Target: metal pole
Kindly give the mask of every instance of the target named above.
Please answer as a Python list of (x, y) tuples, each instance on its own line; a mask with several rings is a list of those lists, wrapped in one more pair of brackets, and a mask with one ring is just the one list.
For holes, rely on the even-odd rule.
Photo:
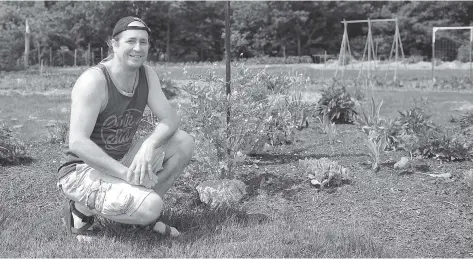
[(435, 81), (434, 73), (435, 61), (435, 34), (437, 30), (436, 28), (433, 28), (432, 33), (432, 80)]
[(368, 21), (368, 37), (367, 41), (368, 59), (368, 66), (367, 78), (370, 78), (371, 62), (372, 42), (371, 23), (369, 18)]
[(470, 68), (470, 72), (469, 72), (472, 79), (473, 74), (472, 73), (473, 70), (472, 69), (473, 58), (472, 57), (473, 40), (473, 30), (471, 27), (470, 32), (470, 39), (469, 52)]
[(227, 127), (226, 131), (227, 137), (227, 163), (228, 171), (225, 173), (229, 174), (232, 170), (231, 165), (231, 149), (229, 141), (231, 136), (230, 127), (231, 111), (230, 100), (231, 90), (230, 86), (231, 76), (231, 69), (230, 65), (231, 57), (230, 29), (230, 1), (227, 1), (225, 5), (225, 39), (226, 61), (226, 85), (227, 107), (227, 113), (226, 117)]

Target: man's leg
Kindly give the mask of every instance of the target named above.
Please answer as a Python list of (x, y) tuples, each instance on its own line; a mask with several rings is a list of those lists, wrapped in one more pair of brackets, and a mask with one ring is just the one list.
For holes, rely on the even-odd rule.
[(194, 138), (182, 130), (178, 130), (168, 141), (165, 148), (165, 156), (163, 165), (163, 169), (157, 173), (158, 181), (153, 190), (162, 198), (171, 187), (176, 180), (183, 172), (185, 168), (189, 163), (192, 158), (195, 146)]
[[(86, 165), (77, 165), (75, 171), (62, 178), (60, 182), (65, 195), (69, 198), (75, 201), (75, 207), (78, 211), (87, 216), (98, 215), (114, 221), (126, 224), (148, 225), (156, 222), (160, 216), (164, 206), (161, 197), (153, 191), (142, 186), (137, 186), (131, 185), (122, 180), (100, 172)], [(156, 223), (153, 230), (164, 234), (166, 226), (162, 223)], [(84, 225), (78, 217), (73, 215), (74, 221), (74, 228), (79, 228)], [(172, 235), (180, 234), (176, 229), (172, 229)]]

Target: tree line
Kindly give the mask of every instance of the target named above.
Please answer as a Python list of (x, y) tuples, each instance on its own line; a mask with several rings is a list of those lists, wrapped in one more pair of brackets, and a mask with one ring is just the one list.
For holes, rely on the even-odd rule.
[[(0, 43), (3, 47), (0, 51), (0, 69), (22, 57), (24, 50), (25, 20), (28, 19), (31, 32), (31, 48), (38, 46), (45, 52), (51, 50), (56, 51), (66, 47), (71, 50), (80, 49), (107, 47), (106, 43), (116, 22), (123, 16), (131, 15), (141, 17), (152, 30), (151, 39), (150, 59), (157, 60), (164, 56), (173, 62), (184, 61), (216, 61), (224, 59), (224, 26), (225, 2), (213, 1), (120, 1), (116, 2), (110, 1), (83, 2), (77, 1), (32, 1), (28, 2), (0, 2)], [(473, 1), (368, 1), (364, 2), (348, 1), (253, 1), (231, 1), (231, 33), (232, 53), (234, 57), (278, 56), (301, 56), (323, 51), (338, 55), (343, 33), (342, 19), (348, 20), (398, 18), (398, 24), (405, 54), (431, 57), (431, 35), (433, 26), (472, 26)], [(373, 23), (372, 34), (379, 39), (380, 50), (390, 51), (395, 31), (395, 23)], [(352, 44), (363, 48), (367, 34), (367, 23), (357, 23), (348, 26), (348, 35)]]

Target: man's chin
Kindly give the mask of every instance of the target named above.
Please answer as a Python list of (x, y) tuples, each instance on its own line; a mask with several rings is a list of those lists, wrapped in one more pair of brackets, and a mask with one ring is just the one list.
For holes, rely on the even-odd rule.
[(131, 67), (137, 68), (141, 67), (144, 63), (146, 61), (129, 61), (128, 60), (127, 65)]

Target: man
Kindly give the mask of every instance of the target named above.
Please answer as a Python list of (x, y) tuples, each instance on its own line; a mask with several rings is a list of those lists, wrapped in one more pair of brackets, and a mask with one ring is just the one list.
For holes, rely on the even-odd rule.
[[(72, 97), (69, 139), (59, 171), (59, 185), (69, 202), (64, 206), (64, 214), (69, 234), (90, 234), (95, 214), (120, 223), (148, 226), (156, 232), (166, 235), (175, 236), (180, 233), (176, 229), (158, 221), (163, 209), (163, 197), (190, 161), (194, 150), (194, 140), (190, 135), (178, 129), (181, 121), (162, 92), (158, 77), (152, 68), (144, 65), (148, 54), (150, 28), (141, 20), (134, 17), (124, 17), (118, 21), (114, 28), (110, 44), (113, 50), (112, 54), (96, 66), (82, 73), (72, 88)], [(132, 143), (146, 105), (160, 121), (156, 128), (148, 137)]]

